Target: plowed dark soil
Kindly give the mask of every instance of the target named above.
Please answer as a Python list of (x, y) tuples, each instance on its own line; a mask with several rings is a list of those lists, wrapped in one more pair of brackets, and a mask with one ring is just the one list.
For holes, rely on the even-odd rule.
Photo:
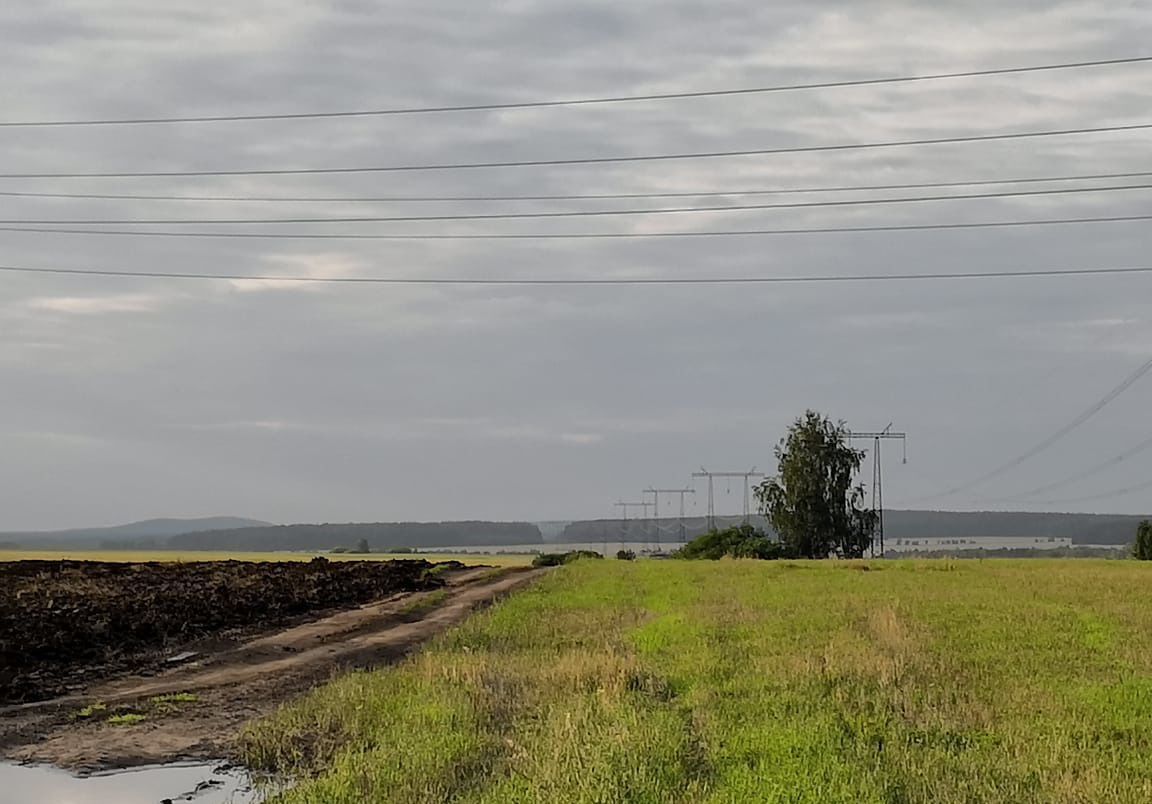
[(398, 593), (434, 589), (444, 584), (431, 570), (435, 565), (424, 560), (330, 562), (320, 558), (309, 562), (261, 562), (125, 563), (74, 561), (36, 561), (0, 562), (0, 705), (60, 696), (93, 676), (159, 667), (172, 652), (203, 638), (241, 634), (286, 624), (302, 615), (364, 603)]
[[(346, 671), (381, 667), (401, 659), (432, 638), (466, 619), (471, 613), (531, 583), (549, 569), (474, 567), (443, 572), (444, 586), (434, 590), (388, 595), (384, 599), (320, 614), (305, 614), (288, 627), (276, 626), (238, 639), (209, 638), (196, 643), (199, 654), (179, 666), (102, 676), (95, 670), (67, 696), (0, 707), (0, 762), (47, 763), (81, 773), (182, 761), (213, 761), (236, 757), (236, 740), (247, 722), (271, 713), (282, 704)], [(113, 724), (111, 718), (129, 713), (142, 717), (138, 722)]]

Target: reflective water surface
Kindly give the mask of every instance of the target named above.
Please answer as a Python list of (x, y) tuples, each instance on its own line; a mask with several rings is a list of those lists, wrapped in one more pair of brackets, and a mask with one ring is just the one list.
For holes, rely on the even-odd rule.
[(243, 770), (225, 768), (218, 763), (164, 765), (77, 777), (50, 766), (25, 766), (0, 762), (0, 804), (163, 804), (185, 802), (197, 804), (256, 804), (263, 799)]

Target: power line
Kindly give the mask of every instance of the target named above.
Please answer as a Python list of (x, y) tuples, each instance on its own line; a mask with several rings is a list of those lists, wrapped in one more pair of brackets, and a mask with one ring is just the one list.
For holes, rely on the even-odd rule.
[(1065, 425), (1020, 455), (975, 479), (937, 495), (921, 499), (929, 499), (950, 496), (968, 490), (1005, 473), (1044, 451), (1085, 423), (1124, 392), (1152, 369), (1152, 359), (1148, 359), (1120, 383)]
[(1025, 492), (1005, 497), (991, 499), (987, 502), (1004, 502), (1027, 499), (1063, 487), (1091, 476), (1120, 463), (1152, 446), (1152, 436), (1130, 448), (1116, 455), (1075, 474), (1058, 481), (1048, 483)]
[(755, 149), (600, 157), (448, 163), (435, 163), (327, 168), (288, 168), (168, 171), (118, 171), (39, 173), (0, 173), (2, 179), (120, 178), (164, 178), (226, 176), (303, 175), (461, 170), (472, 169), (566, 166), (663, 161), (827, 152), (1013, 140), (1085, 134), (1127, 132), (1152, 129), (1152, 123), (1121, 125), (960, 136), (824, 145), (793, 146)]
[[(0, 272), (86, 276), (281, 282), (416, 285), (543, 286), (583, 286), (714, 285), (782, 284), (893, 281), (1058, 277), (1139, 274), (1152, 273), (1152, 266), (1132, 267), (1053, 269), (880, 274), (710, 277), (614, 278), (573, 278), (567, 279), (509, 278), (364, 277), (321, 277), (253, 275), (222, 273), (203, 274), (168, 271), (131, 271), (110, 269), (45, 268), (0, 265)], [(1152, 367), (1150, 360), (1145, 370)]]
[(1034, 501), (1037, 503), (1046, 505), (1085, 502), (1112, 498), (1126, 495), (1152, 488), (1152, 481), (1148, 481), (1142, 483), (1117, 490), (1072, 498), (1068, 498), (1057, 500), (1048, 500)]
[(1145, 177), (1152, 176), (1152, 171), (1110, 173), (956, 181), (863, 185), (798, 187), (634, 193), (610, 193), (527, 195), (355, 196), (270, 196), (67, 193), (0, 190), (1, 197), (113, 200), (128, 200), (214, 202), (366, 203), (385, 202), (469, 202), (548, 201), (665, 198), (714, 197), (789, 194), (944, 188), (952, 187), (1039, 183)]
[(0, 121), (0, 127), (12, 128), (200, 123), (318, 119), (492, 111), (653, 101), (732, 96), (918, 82), (1133, 64), (1152, 61), (1152, 56), (1137, 57), (926, 74), (715, 90), (675, 92), (500, 103), (348, 110), (343, 111), (191, 116), (15, 121)]
[(954, 230), (1147, 221), (1152, 219), (1152, 214), (1052, 219), (859, 226), (702, 231), (642, 232), (517, 233), (499, 234), (435, 234), (295, 233), (147, 231), (27, 227), (0, 225), (0, 231), (25, 233), (149, 237), (252, 239), (340, 240), (553, 240), (726, 237), (762, 236), (911, 231)]
[(195, 219), (181, 218), (157, 219), (0, 219), (0, 224), (15, 225), (233, 225), (395, 222), (489, 220), (622, 216), (751, 211), (859, 206), (1055, 195), (1152, 189), (1152, 184), (1085, 188), (1064, 188), (875, 199), (855, 199), (851, 200), (657, 208), (638, 208), (614, 210), (585, 210), (538, 212), (386, 216)]

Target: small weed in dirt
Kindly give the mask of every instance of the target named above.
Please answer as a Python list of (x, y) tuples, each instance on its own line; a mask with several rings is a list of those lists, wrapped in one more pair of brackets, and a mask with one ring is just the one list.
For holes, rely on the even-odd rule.
[(129, 726), (138, 724), (147, 719), (146, 715), (138, 713), (123, 713), (111, 716), (107, 719), (107, 723), (114, 726)]
[(107, 705), (101, 702), (97, 702), (83, 708), (78, 711), (74, 716), (78, 719), (89, 719), (99, 714), (104, 713), (107, 709)]
[(424, 613), (442, 604), (449, 596), (447, 591), (440, 590), (436, 592), (430, 593), (423, 597), (410, 601), (400, 609), (399, 613), (402, 615), (412, 616)]
[(197, 702), (199, 698), (196, 694), (184, 692), (161, 695), (148, 699), (154, 713), (160, 715), (166, 715), (178, 713), (181, 709), (181, 704), (188, 704)]

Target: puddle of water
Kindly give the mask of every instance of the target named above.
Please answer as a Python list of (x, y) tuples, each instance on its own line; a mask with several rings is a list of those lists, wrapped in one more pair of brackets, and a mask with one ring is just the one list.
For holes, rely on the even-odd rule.
[(79, 777), (49, 766), (27, 766), (0, 762), (0, 804), (162, 804), (182, 804), (257, 804), (264, 798), (246, 774), (238, 770), (219, 769), (219, 764), (181, 764), (157, 766)]

